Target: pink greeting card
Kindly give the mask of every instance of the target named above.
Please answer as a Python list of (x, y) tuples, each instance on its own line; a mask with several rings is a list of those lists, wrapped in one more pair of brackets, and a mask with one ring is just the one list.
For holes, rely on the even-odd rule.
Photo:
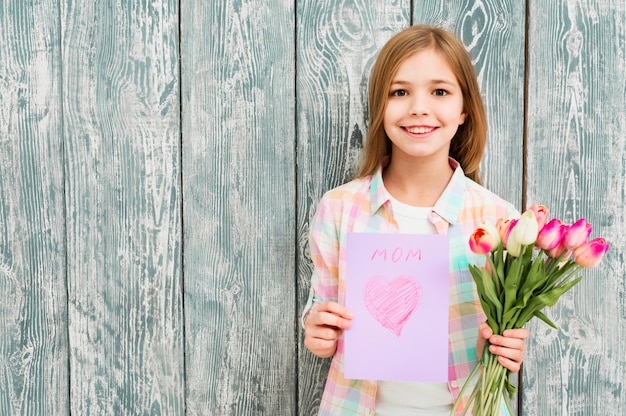
[(351, 379), (442, 382), (448, 381), (448, 315), (449, 293), (449, 238), (445, 235), (391, 234), (371, 233), (349, 233), (347, 239), (346, 306), (354, 312), (352, 327), (345, 331), (345, 347), (344, 370), (345, 377)]

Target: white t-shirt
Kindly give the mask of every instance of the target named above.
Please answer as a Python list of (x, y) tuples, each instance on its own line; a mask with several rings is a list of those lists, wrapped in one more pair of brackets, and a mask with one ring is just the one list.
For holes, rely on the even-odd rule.
[[(378, 381), (378, 385), (376, 401), (376, 416), (448, 416), (452, 408), (452, 395), (446, 382), (415, 382), (393, 381)], [(392, 210), (399, 227), (399, 233), (426, 234), (436, 234), (436, 230), (432, 223), (427, 220), (432, 208), (426, 207), (417, 207), (401, 203), (390, 196)]]

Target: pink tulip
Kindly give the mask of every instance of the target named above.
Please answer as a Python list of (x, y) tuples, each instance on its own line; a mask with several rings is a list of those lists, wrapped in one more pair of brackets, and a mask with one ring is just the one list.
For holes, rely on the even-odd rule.
[(579, 246), (574, 252), (574, 260), (579, 265), (586, 268), (592, 268), (598, 265), (601, 261), (609, 248), (609, 245), (604, 238), (596, 238), (587, 242), (586, 242)]
[(499, 236), (504, 245), (506, 246), (511, 231), (514, 227), (518, 220), (516, 219), (505, 219), (499, 218), (496, 224), (496, 229), (498, 230)]
[[(562, 243), (562, 240), (556, 247), (550, 250), (546, 251), (547, 255), (552, 258), (556, 259), (563, 255), (562, 261), (563, 260), (567, 259), (571, 255), (571, 251), (566, 248)], [(564, 227), (568, 227), (566, 226), (564, 225)]]
[(536, 219), (538, 224), (538, 229), (541, 230), (544, 226), (547, 220), (549, 213), (549, 209), (542, 205), (534, 204), (532, 204), (529, 208), (529, 210), (532, 210), (535, 214)]
[(564, 234), (568, 227), (563, 224), (561, 220), (555, 218), (551, 220), (546, 224), (542, 228), (538, 235), (536, 243), (535, 242), (536, 247), (547, 251), (551, 250), (558, 246), (562, 239)]
[(470, 237), (469, 244), (471, 251), (477, 254), (486, 254), (493, 250), (495, 250), (500, 242), (500, 238), (497, 230), (493, 224), (485, 221), (475, 231)]
[(574, 250), (582, 244), (586, 242), (592, 230), (592, 225), (583, 218), (571, 225), (563, 237), (563, 243), (569, 250)]

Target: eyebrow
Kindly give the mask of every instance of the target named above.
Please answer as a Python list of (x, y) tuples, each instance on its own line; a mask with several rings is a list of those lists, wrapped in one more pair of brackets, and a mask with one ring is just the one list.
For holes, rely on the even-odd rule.
[[(457, 84), (453, 81), (452, 81), (444, 79), (434, 79), (429, 82), (430, 85), (440, 85), (442, 84), (454, 86)], [(400, 80), (393, 80), (391, 84), (392, 85), (407, 85), (412, 84), (408, 81)]]

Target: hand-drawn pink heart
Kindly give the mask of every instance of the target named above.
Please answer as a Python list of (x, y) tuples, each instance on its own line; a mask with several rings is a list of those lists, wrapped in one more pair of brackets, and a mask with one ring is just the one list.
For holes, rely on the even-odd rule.
[(376, 276), (369, 279), (365, 286), (364, 296), (365, 306), (373, 317), (383, 326), (399, 337), (405, 324), (413, 312), (419, 307), (422, 297), (422, 286), (409, 276), (401, 276), (389, 281), (381, 276)]

